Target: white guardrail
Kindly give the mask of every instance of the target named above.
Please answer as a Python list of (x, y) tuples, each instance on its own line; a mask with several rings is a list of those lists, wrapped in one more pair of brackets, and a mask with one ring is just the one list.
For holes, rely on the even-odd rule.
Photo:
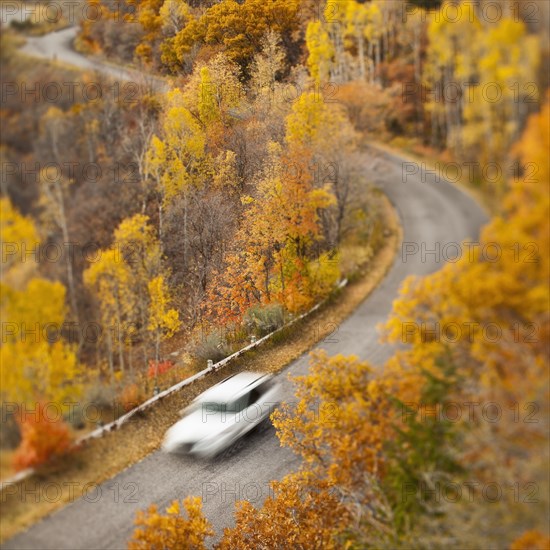
[[(281, 327), (214, 364), (212, 364), (198, 373), (181, 381), (165, 390), (152, 397), (143, 403), (129, 411), (114, 421), (104, 425), (81, 437), (75, 441), (74, 446), (77, 446), (91, 439), (102, 437), (105, 433), (113, 431), (119, 428), (136, 414), (145, 410), (158, 401), (179, 390), (204, 377), (210, 373), (218, 370), (248, 351), (256, 348), (279, 332), (285, 329), (313, 313), (323, 305), (328, 299), (327, 297), (308, 311), (293, 319)], [(7, 480), (0, 482), (0, 493), (7, 486), (21, 481), (32, 475), (36, 471), (33, 469), (27, 469), (20, 472)], [(345, 287), (348, 283), (347, 278), (339, 282), (335, 288), (337, 290)]]

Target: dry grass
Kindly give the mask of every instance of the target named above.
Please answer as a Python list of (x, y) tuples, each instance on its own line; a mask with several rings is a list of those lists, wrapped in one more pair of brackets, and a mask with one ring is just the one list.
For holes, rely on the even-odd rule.
[[(363, 266), (352, 282), (313, 314), (295, 325), (291, 331), (261, 347), (261, 351), (250, 352), (219, 371), (213, 373), (159, 402), (140, 417), (136, 417), (118, 431), (89, 442), (61, 462), (42, 469), (37, 473), (13, 486), (11, 491), (2, 495), (2, 522), (0, 528), (0, 541), (4, 541), (70, 501), (69, 482), (77, 489), (73, 493), (77, 498), (86, 483), (102, 483), (158, 448), (165, 430), (178, 419), (178, 411), (207, 388), (234, 372), (245, 370), (278, 372), (331, 333), (333, 323), (340, 324), (364, 300), (380, 282), (393, 263), (396, 251), (401, 241), (401, 230), (397, 216), (388, 200), (383, 195), (380, 199), (380, 214), (390, 234), (370, 262)], [(48, 502), (42, 499), (38, 502), (26, 502), (22, 496), (28, 491), (41, 491), (42, 486), (54, 483), (62, 489), (62, 497), (56, 502)], [(330, 318), (331, 323), (320, 322)]]
[(16, 472), (13, 467), (13, 456), (15, 452), (14, 450), (6, 449), (2, 449), (0, 453), (0, 474), (1, 478), (8, 478), (14, 476)]

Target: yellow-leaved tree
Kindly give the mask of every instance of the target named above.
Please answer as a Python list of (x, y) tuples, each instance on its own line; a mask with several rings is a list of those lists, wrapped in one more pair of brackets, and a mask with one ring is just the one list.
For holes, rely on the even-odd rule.
[[(522, 137), (513, 150), (523, 164), (537, 166), (537, 178), (523, 178), (513, 181), (504, 202), (502, 212), (483, 229), (478, 245), (465, 246), (460, 260), (423, 279), (410, 278), (403, 285), (399, 299), (394, 302), (394, 312), (386, 327), (389, 340), (411, 345), (394, 356), (391, 363), (433, 371), (441, 355), (449, 354), (459, 377), (468, 382), (456, 389), (455, 403), (478, 403), (478, 410), (461, 411), (469, 421), (458, 458), (468, 470), (470, 481), (480, 484), (504, 480), (519, 487), (532, 487), (544, 492), (548, 456), (547, 435), (541, 425), (548, 416), (548, 342), (550, 331), (550, 268), (548, 254), (550, 243), (550, 172), (547, 152), (550, 145), (550, 130), (547, 123), (550, 112), (548, 99), (540, 113), (531, 117)], [(547, 497), (541, 493), (541, 505), (533, 506), (530, 497), (519, 498), (503, 490), (500, 498), (491, 505), (479, 498), (468, 504), (465, 499), (450, 508), (445, 516), (447, 529), (460, 534), (468, 524), (472, 547), (507, 546), (524, 531), (544, 529)], [(507, 525), (500, 533), (487, 532), (483, 526), (490, 524)], [(488, 403), (497, 414), (488, 414)]]
[[(152, 280), (162, 275), (160, 244), (155, 231), (146, 215), (137, 214), (122, 221), (114, 232), (113, 243), (109, 249), (100, 251), (99, 260), (89, 266), (83, 276), (85, 284), (91, 289), (98, 302), (103, 331), (106, 339), (107, 356), (111, 373), (114, 372), (113, 353), (116, 345), (118, 352), (119, 367), (122, 372), (125, 368), (124, 349), (126, 344), (131, 345), (133, 339), (141, 341), (144, 359), (147, 363), (147, 347), (151, 333), (148, 329), (151, 312), (151, 297), (149, 285)], [(131, 370), (131, 348), (128, 352)]]
[(170, 308), (170, 293), (163, 276), (158, 276), (149, 281), (148, 286), (150, 300), (148, 329), (152, 335), (154, 343), (155, 355), (155, 384), (157, 379), (160, 354), (160, 345), (162, 340), (172, 337), (181, 326), (177, 310)]
[(120, 367), (124, 371), (125, 363), (124, 354), (125, 340), (123, 327), (129, 328), (135, 321), (135, 316), (137, 312), (137, 301), (130, 283), (132, 276), (130, 267), (124, 260), (119, 249), (103, 250), (98, 261), (92, 263), (84, 273), (83, 279), (85, 284), (92, 289), (99, 302), (100, 317), (106, 342), (108, 363), (110, 372), (114, 374), (113, 354), (116, 346)]
[(201, 499), (197, 497), (188, 497), (182, 501), (187, 517), (182, 516), (182, 507), (178, 501), (173, 501), (167, 509), (165, 514), (159, 513), (157, 507), (153, 504), (146, 512), (138, 511), (136, 522), (137, 528), (128, 544), (128, 550), (174, 549), (172, 550), (206, 550), (205, 538), (214, 535), (210, 523), (202, 516)]
[[(162, 137), (153, 135), (146, 158), (146, 172), (152, 183), (152, 190), (157, 199), (159, 236), (161, 244), (164, 236), (163, 229), (164, 212), (177, 197), (182, 198), (184, 205), (184, 234), (187, 229), (187, 208), (189, 187), (200, 183), (198, 178), (205, 159), (206, 136), (200, 122), (193, 115), (184, 105), (184, 97), (181, 91), (176, 88), (166, 94), (166, 104), (162, 119)], [(187, 237), (184, 237), (184, 264), (186, 259), (187, 245)]]
[(0, 310), (2, 319), (1, 372), (1, 399), (19, 403), (31, 404), (41, 400), (47, 400), (62, 404), (79, 398), (81, 390), (79, 379), (81, 372), (77, 359), (75, 346), (68, 343), (63, 336), (66, 313), (66, 289), (60, 282), (46, 280), (38, 275), (38, 264), (32, 252), (38, 255), (40, 243), (36, 229), (31, 219), (20, 214), (7, 198), (1, 198), (2, 217), (0, 227), (0, 239), (4, 256), (2, 273)]

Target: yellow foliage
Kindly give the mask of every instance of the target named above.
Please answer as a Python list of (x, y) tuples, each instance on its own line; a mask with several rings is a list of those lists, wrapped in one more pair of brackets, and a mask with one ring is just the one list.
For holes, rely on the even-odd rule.
[(138, 511), (135, 522), (137, 526), (132, 539), (128, 544), (128, 550), (150, 550), (155, 549), (178, 550), (206, 550), (205, 538), (212, 536), (213, 532), (210, 524), (202, 514), (201, 498), (196, 497), (187, 497), (182, 502), (187, 518), (183, 516), (180, 504), (177, 500), (173, 501), (164, 514), (160, 513), (155, 505), (151, 505), (146, 512)]
[[(39, 263), (24, 254), (24, 250), (36, 250), (40, 243), (32, 220), (21, 215), (11, 204), (8, 198), (2, 198), (0, 203), (1, 209), (0, 237), (4, 248), (9, 243), (15, 247), (14, 258), (3, 258), (3, 280), (0, 284), (0, 314), (3, 325), (3, 341), (0, 350), (0, 386), (3, 398), (17, 402), (30, 404), (39, 400), (50, 400), (60, 403), (78, 398), (82, 389), (78, 379), (82, 371), (77, 361), (75, 347), (66, 343), (61, 336), (65, 321), (66, 309), (65, 303), (66, 289), (61, 283), (36, 277)], [(20, 276), (26, 272), (26, 277)]]
[(247, 501), (241, 501), (237, 504), (236, 517), (236, 527), (225, 530), (224, 536), (219, 546), (219, 550), (247, 550), (253, 548), (305, 548), (314, 550), (334, 550), (341, 547), (334, 535), (349, 522), (349, 514), (328, 484), (319, 482), (306, 472), (288, 475), (281, 482), (272, 482), (273, 495), (268, 496), (260, 513)]
[(32, 256), (24, 254), (38, 250), (40, 240), (35, 225), (31, 219), (20, 214), (7, 197), (0, 197), (0, 242), (2, 249), (2, 280), (14, 288), (22, 288), (39, 264), (31, 260)]
[(170, 298), (163, 276), (158, 276), (151, 280), (148, 284), (150, 299), (149, 323), (148, 328), (155, 333), (160, 332), (163, 338), (169, 338), (174, 335), (180, 326), (179, 316), (176, 310), (169, 308)]
[(329, 77), (330, 64), (334, 55), (334, 50), (327, 31), (323, 26), (321, 21), (310, 21), (307, 27), (306, 36), (306, 42), (309, 54), (307, 63), (311, 77), (317, 85), (328, 81)]
[(37, 399), (54, 401), (58, 403), (78, 398), (82, 388), (78, 381), (81, 371), (77, 361), (75, 347), (65, 343), (61, 337), (65, 314), (65, 289), (61, 283), (34, 278), (30, 281), (25, 289), (18, 291), (1, 284), (2, 304), (1, 308), (5, 340), (0, 348), (1, 364), (1, 383), (2, 393), (11, 401), (26, 403), (31, 403)]

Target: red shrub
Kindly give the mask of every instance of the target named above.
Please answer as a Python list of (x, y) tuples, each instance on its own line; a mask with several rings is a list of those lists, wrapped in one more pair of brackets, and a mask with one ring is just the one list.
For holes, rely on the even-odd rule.
[[(174, 364), (171, 360), (167, 360), (163, 361), (158, 361), (158, 375), (161, 375), (167, 372), (173, 368)], [(150, 359), (147, 375), (150, 378), (154, 378), (155, 374), (155, 370), (156, 362)]]
[(20, 414), (18, 421), (21, 433), (21, 442), (13, 457), (13, 466), (17, 470), (34, 467), (67, 453), (71, 445), (71, 435), (67, 424), (54, 412), (43, 404), (38, 404), (35, 411), (26, 411)]

